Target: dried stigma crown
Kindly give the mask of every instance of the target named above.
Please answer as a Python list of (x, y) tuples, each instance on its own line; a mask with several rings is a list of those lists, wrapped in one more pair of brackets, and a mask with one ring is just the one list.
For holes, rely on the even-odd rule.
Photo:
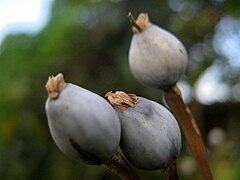
[(58, 75), (54, 76), (53, 75), (49, 77), (47, 82), (45, 86), (48, 93), (50, 99), (57, 99), (60, 93), (64, 88), (65, 86), (65, 82), (63, 74), (59, 73)]
[(122, 91), (117, 91), (114, 93), (113, 94), (112, 91), (109, 92), (104, 96), (107, 97), (108, 101), (117, 109), (123, 110), (124, 109), (131, 108), (135, 108), (137, 104), (137, 96), (133, 94), (128, 94)]
[(140, 13), (137, 19), (135, 21), (135, 19), (132, 14), (133, 13), (129, 12), (128, 15), (129, 18), (131, 23), (132, 23), (133, 27), (132, 26), (132, 30), (134, 33), (138, 33), (143, 31), (151, 25), (150, 21), (149, 20), (148, 14), (146, 13)]

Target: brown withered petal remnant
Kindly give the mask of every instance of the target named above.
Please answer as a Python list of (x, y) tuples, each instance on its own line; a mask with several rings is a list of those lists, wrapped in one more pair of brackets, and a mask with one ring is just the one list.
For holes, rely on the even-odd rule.
[(149, 18), (147, 13), (143, 13), (139, 14), (138, 18), (135, 21), (135, 19), (131, 13), (130, 11), (128, 14), (128, 16), (129, 18), (132, 25), (133, 25), (132, 30), (134, 33), (138, 33), (143, 31), (148, 27), (152, 24), (150, 23)]
[(113, 94), (111, 90), (110, 92), (108, 92), (105, 96), (112, 105), (117, 109), (123, 110), (124, 109), (131, 108), (135, 108), (137, 104), (137, 96), (133, 94), (128, 94), (122, 91), (117, 91), (114, 93)]
[(46, 89), (51, 100), (52, 99), (57, 99), (60, 93), (64, 88), (65, 86), (65, 82), (63, 74), (59, 73), (59, 74), (55, 76), (51, 76), (49, 77), (45, 87), (46, 87)]

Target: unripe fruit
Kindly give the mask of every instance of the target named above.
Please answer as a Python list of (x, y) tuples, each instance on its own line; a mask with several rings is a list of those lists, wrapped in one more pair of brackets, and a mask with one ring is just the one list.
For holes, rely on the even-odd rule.
[(89, 164), (101, 164), (112, 158), (112, 157), (117, 151), (119, 145), (121, 129), (120, 121), (115, 111), (109, 103), (103, 98), (92, 92), (70, 83), (65, 83), (62, 74), (59, 74), (55, 77), (50, 77), (46, 85), (49, 96), (45, 106), (48, 120), (48, 123), (52, 137), (59, 148), (66, 154), (74, 159), (81, 160)]
[(184, 72), (187, 66), (187, 62), (188, 58), (187, 53), (183, 45), (174, 35), (159, 27), (150, 23), (147, 14), (141, 14), (139, 15), (137, 20), (135, 21), (131, 14), (129, 15), (134, 26), (133, 28), (134, 34), (131, 43), (129, 53), (129, 62), (130, 68), (135, 78), (142, 83), (156, 88), (161, 88), (165, 89), (175, 84), (179, 80), (181, 76)]
[(122, 129), (120, 146), (125, 156), (131, 164), (139, 168), (149, 170), (153, 170), (165, 168), (173, 161), (174, 161), (179, 154), (181, 149), (181, 135), (179, 127), (173, 115), (166, 108), (159, 104), (155, 102), (142, 97), (138, 97), (132, 94), (127, 94), (121, 91), (117, 91), (116, 93), (109, 92), (106, 96), (111, 103), (115, 107), (121, 122)]

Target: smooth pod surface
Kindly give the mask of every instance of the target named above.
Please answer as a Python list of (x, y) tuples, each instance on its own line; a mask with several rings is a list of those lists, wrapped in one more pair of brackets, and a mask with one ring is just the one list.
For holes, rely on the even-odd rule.
[(169, 87), (177, 82), (183, 74), (187, 66), (188, 57), (185, 49), (183, 45), (174, 35), (159, 27), (148, 22), (149, 23), (141, 32), (137, 32), (133, 35), (130, 47), (129, 54), (129, 63), (131, 71), (136, 79), (142, 83), (149, 86), (157, 88), (165, 88)]
[(45, 106), (48, 119), (48, 122), (51, 134), (58, 147), (67, 155), (75, 159), (81, 160), (89, 164), (101, 164), (110, 159), (116, 152), (119, 146), (121, 129), (120, 121), (115, 111), (109, 103), (103, 98), (85, 89), (70, 83), (66, 83), (65, 87), (61, 91), (57, 98), (55, 99), (48, 98)]
[(179, 127), (173, 115), (164, 107), (157, 103), (141, 97), (138, 97), (138, 102), (136, 107), (117, 111), (122, 125), (122, 131), (120, 147), (121, 147), (124, 154), (131, 163), (137, 167), (143, 169), (147, 169), (151, 170), (164, 168), (168, 166), (170, 162), (174, 161), (180, 153), (181, 147), (181, 135)]

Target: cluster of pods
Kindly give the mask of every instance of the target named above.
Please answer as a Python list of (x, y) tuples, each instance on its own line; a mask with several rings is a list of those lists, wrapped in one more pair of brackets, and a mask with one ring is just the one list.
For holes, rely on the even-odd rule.
[[(120, 147), (125, 158), (135, 167), (147, 170), (153, 170), (165, 168), (176, 159), (180, 152), (181, 148), (181, 133), (176, 119), (168, 109), (158, 103), (143, 97), (140, 97), (120, 91), (114, 93), (108, 92), (104, 98), (90, 91), (70, 83), (66, 83), (61, 73), (56, 76), (49, 77), (46, 87), (48, 94), (48, 98), (45, 106), (50, 132), (57, 146), (67, 155), (75, 159), (80, 160), (89, 164), (94, 164), (98, 165), (103, 164), (112, 158), (116, 153)], [(147, 14), (141, 13), (136, 20), (130, 16), (132, 21), (134, 34), (131, 43), (129, 53), (129, 65), (134, 77), (142, 83), (151, 87), (167, 89), (178, 81), (186, 68), (187, 64), (187, 54), (183, 45), (175, 36), (150, 22)]]

